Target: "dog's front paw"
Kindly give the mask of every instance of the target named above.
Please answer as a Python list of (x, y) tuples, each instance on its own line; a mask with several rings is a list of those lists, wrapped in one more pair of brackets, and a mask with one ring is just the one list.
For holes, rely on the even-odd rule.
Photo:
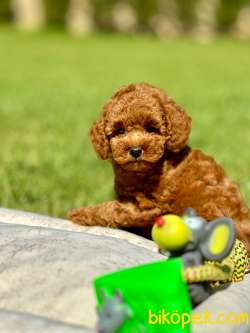
[(156, 207), (152, 209), (147, 209), (143, 210), (136, 216), (134, 216), (134, 225), (137, 226), (147, 227), (148, 226), (152, 226), (153, 223), (156, 217), (159, 217), (161, 214), (162, 213), (160, 208)]
[(84, 208), (77, 208), (72, 210), (68, 212), (67, 217), (68, 219), (77, 224), (84, 225), (92, 225), (91, 213), (90, 208), (86, 207), (82, 207)]
[(154, 202), (148, 198), (142, 193), (138, 193), (136, 196), (136, 200), (139, 208), (142, 210), (149, 209), (153, 209), (157, 207), (155, 203), (156, 202)]

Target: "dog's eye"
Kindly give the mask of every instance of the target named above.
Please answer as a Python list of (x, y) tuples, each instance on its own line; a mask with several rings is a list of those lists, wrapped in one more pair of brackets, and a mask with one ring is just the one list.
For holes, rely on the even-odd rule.
[(116, 135), (121, 135), (125, 133), (125, 131), (124, 127), (120, 127), (116, 129), (115, 132)]
[(156, 127), (152, 125), (150, 125), (146, 127), (146, 131), (149, 133), (155, 133), (159, 132), (159, 129)]

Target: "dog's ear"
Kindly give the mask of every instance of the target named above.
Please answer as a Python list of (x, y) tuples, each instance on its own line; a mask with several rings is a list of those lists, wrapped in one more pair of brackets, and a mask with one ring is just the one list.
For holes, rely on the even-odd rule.
[(90, 137), (92, 141), (93, 146), (98, 156), (104, 160), (108, 159), (110, 152), (110, 148), (109, 141), (105, 133), (105, 119), (107, 114), (113, 107), (116, 101), (123, 95), (127, 93), (136, 89), (136, 85), (132, 84), (129, 84), (129, 85), (121, 87), (111, 98), (106, 104), (104, 104), (101, 118), (94, 123), (91, 129), (90, 133)]
[(105, 133), (105, 130), (104, 113), (101, 118), (94, 123), (91, 129), (90, 133), (90, 137), (94, 148), (97, 154), (100, 158), (104, 160), (108, 159), (110, 150), (109, 146), (109, 142), (107, 137)]
[(169, 138), (167, 142), (167, 147), (170, 151), (177, 152), (181, 150), (186, 144), (188, 140), (191, 129), (192, 120), (183, 109), (179, 106), (172, 100), (168, 100), (168, 101), (164, 103), (165, 114), (167, 123), (168, 133)]

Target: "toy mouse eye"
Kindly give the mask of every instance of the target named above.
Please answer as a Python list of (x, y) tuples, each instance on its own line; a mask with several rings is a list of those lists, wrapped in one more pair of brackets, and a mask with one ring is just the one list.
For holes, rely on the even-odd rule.
[(150, 125), (146, 127), (146, 131), (149, 133), (158, 133), (159, 131), (159, 130), (156, 126), (152, 125)]

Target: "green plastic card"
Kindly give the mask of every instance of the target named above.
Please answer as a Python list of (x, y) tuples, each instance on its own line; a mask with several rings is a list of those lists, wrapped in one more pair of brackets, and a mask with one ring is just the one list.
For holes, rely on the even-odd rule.
[(115, 332), (120, 333), (135, 333), (139, 332), (156, 333), (190, 333), (190, 327), (191, 304), (186, 284), (182, 276), (183, 265), (181, 259), (180, 258), (160, 261), (127, 269), (122, 270), (106, 275), (97, 278), (94, 282), (98, 303), (98, 308), (101, 309), (104, 303), (103, 298), (103, 289), (108, 298), (114, 296), (118, 289), (121, 293), (123, 302), (128, 305), (132, 311), (132, 316), (124, 321), (120, 328)]

